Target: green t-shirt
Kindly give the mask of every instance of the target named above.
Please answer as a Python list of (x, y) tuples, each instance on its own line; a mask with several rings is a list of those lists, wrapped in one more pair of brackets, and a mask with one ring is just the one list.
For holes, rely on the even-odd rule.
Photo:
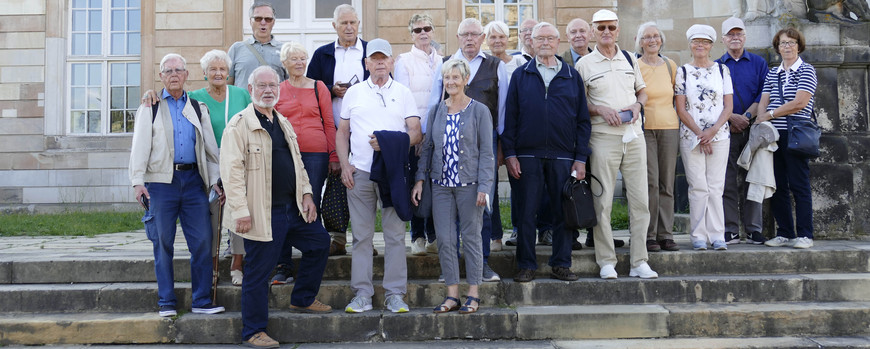
[(190, 97), (206, 104), (208, 108), (215, 137), (218, 147), (220, 147), (223, 133), (227, 122), (230, 118), (244, 109), (251, 103), (251, 99), (247, 91), (241, 88), (232, 85), (228, 85), (229, 99), (229, 108), (228, 106), (229, 115), (225, 117), (226, 105), (226, 99), (222, 102), (217, 102), (210, 96), (205, 88), (187, 93)]

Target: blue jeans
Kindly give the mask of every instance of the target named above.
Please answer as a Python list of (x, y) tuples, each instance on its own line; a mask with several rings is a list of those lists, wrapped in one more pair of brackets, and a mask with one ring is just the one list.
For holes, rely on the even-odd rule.
[[(436, 235), (432, 218), (421, 218), (414, 215), (411, 220), (410, 224), (411, 240), (413, 241), (419, 238), (426, 238), (428, 242), (433, 243), (436, 239)], [(419, 156), (416, 155), (415, 147), (411, 147), (409, 154), (410, 172), (413, 179), (418, 169)], [(414, 186), (417, 180), (412, 180), (409, 184), (410, 188)]]
[(570, 175), (573, 160), (553, 159), (545, 159), (529, 157), (518, 157), (522, 173), (519, 180), (515, 180), (516, 185), (513, 192), (517, 195), (515, 203), (518, 209), (519, 220), (517, 242), (517, 258), (519, 269), (537, 270), (537, 263), (535, 249), (536, 226), (535, 218), (538, 211), (541, 197), (545, 190), (548, 194), (550, 199), (547, 206), (553, 217), (552, 254), (548, 264), (553, 267), (571, 267), (571, 243), (572, 235), (570, 231), (565, 229), (560, 196), (563, 185)]
[(241, 300), (241, 306), (243, 326), (242, 338), (246, 340), (257, 333), (266, 330), (268, 320), (269, 276), (277, 261), (278, 255), (285, 243), (297, 248), (302, 252), (298, 274), (291, 296), (291, 304), (300, 307), (310, 306), (318, 293), (327, 262), (330, 240), (328, 234), (320, 222), (305, 223), (295, 204), (276, 206), (272, 208), (272, 241), (264, 242), (244, 239), (246, 250)]
[(192, 298), (192, 307), (202, 307), (211, 303), (212, 262), (211, 258), (212, 234), (208, 200), (204, 184), (196, 168), (185, 171), (174, 171), (171, 183), (144, 183), (150, 195), (150, 211), (146, 211), (142, 219), (149, 239), (153, 242), (154, 268), (158, 286), (159, 306), (176, 306), (177, 301), (174, 290), (174, 281), (173, 262), (176, 231), (176, 221), (180, 219), (182, 229), (190, 254)]
[[(777, 224), (776, 235), (788, 238), (802, 237), (813, 238), (813, 223), (812, 190), (810, 184), (809, 159), (792, 153), (788, 151), (788, 132), (784, 130), (779, 130), (780, 137), (777, 143), (779, 147), (774, 153), (774, 173), (776, 184), (776, 190), (771, 198), (771, 210)], [(794, 198), (795, 217), (792, 216), (792, 194)]]
[[(313, 200), (317, 210), (317, 222), (322, 224), (321, 213), (321, 193), (328, 173), (329, 153), (318, 153), (306, 152), (301, 154), (302, 160), (308, 175), (313, 194)], [(289, 243), (289, 238), (284, 245), (277, 263), (286, 265), (288, 268), (292, 268), (292, 247)]]

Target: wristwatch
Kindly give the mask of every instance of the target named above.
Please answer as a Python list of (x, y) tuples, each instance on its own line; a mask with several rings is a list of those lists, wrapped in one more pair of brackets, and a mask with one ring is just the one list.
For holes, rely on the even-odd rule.
[(751, 113), (747, 111), (747, 112), (744, 113), (744, 115), (747, 119), (751, 119), (752, 117)]

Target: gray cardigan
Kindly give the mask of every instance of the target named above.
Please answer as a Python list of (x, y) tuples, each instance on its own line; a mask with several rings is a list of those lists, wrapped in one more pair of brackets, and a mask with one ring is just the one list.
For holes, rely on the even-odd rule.
[[(460, 113), (459, 140), (459, 163), (457, 168), (460, 182), (465, 183), (477, 182), (478, 192), (490, 193), (494, 182), (495, 170), (495, 164), (492, 139), (493, 131), (492, 119), (489, 109), (481, 103), (473, 99), (471, 104)], [(424, 138), (416, 176), (417, 181), (422, 180), (441, 179), (442, 174), (443, 160), (441, 150), (444, 146), (444, 134), (446, 127), (447, 106), (443, 100), (434, 109), (430, 110), (427, 122), (427, 132)]]

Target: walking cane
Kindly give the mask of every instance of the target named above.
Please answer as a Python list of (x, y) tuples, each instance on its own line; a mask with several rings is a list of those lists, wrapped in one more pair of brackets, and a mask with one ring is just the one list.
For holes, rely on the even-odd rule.
[[(219, 260), (220, 242), (222, 227), (223, 215), (224, 203), (219, 200), (218, 219), (218, 223), (217, 236), (218, 242), (212, 244), (214, 245), (213, 262), (212, 293), (212, 304), (216, 304), (218, 279), (219, 279)], [(222, 181), (219, 178), (217, 185), (223, 193)]]

